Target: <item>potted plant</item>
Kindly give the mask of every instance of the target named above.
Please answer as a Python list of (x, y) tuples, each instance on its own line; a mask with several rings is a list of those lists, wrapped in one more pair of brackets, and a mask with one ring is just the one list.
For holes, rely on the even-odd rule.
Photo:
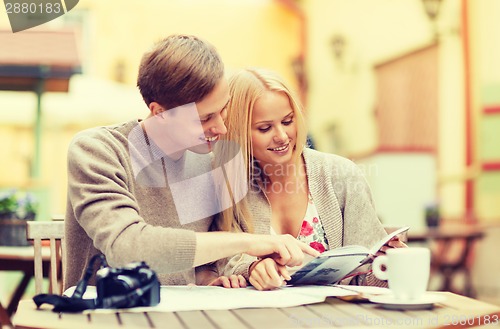
[(440, 218), (439, 205), (438, 203), (430, 203), (426, 205), (425, 210), (425, 217), (426, 225), (429, 227), (435, 227), (439, 226), (440, 222)]
[(18, 218), (26, 220), (34, 220), (36, 216), (38, 205), (38, 203), (35, 197), (30, 193), (26, 193), (25, 196), (18, 199), (18, 207), (17, 212), (16, 214)]
[(15, 190), (10, 190), (1, 194), (0, 195), (0, 245), (9, 246), (26, 246), (30, 245), (26, 238), (26, 220), (35, 220), (38, 203), (31, 193), (20, 193)]
[(11, 190), (9, 191), (4, 193), (0, 195), (0, 220), (16, 218), (16, 214), (18, 207), (17, 199), (15, 190)]

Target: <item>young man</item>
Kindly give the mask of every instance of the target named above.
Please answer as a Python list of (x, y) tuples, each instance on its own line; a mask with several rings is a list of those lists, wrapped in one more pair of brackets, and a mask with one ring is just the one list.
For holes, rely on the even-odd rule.
[(317, 252), (290, 236), (255, 235), (244, 233), (208, 232), (214, 214), (221, 210), (216, 197), (209, 192), (217, 190), (207, 177), (212, 177), (210, 151), (221, 135), (226, 133), (224, 122), (226, 107), (229, 101), (229, 94), (222, 61), (213, 46), (193, 36), (173, 35), (162, 40), (143, 56), (138, 75), (138, 87), (151, 113), (145, 120), (136, 120), (112, 126), (94, 128), (81, 132), (73, 139), (68, 152), (68, 197), (66, 219), (66, 263), (64, 282), (65, 288), (75, 285), (81, 277), (90, 258), (97, 253), (104, 253), (110, 266), (121, 266), (133, 261), (144, 261), (156, 271), (162, 285), (213, 284), (236, 287), (247, 285), (242, 277), (219, 278), (217, 272), (208, 263), (240, 253), (247, 253), (254, 256), (271, 256), (284, 265), (297, 265), (302, 261), (304, 252), (317, 256)]

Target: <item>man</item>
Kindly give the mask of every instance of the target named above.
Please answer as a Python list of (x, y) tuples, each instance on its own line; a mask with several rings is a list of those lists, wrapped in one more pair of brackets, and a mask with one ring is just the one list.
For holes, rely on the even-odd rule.
[(290, 236), (253, 235), (244, 233), (208, 232), (215, 213), (221, 210), (206, 191), (216, 191), (215, 183), (208, 182), (211, 165), (209, 152), (222, 134), (226, 133), (224, 122), (226, 107), (229, 101), (229, 94), (222, 61), (213, 46), (193, 36), (173, 35), (164, 39), (142, 57), (137, 84), (150, 113), (146, 120), (135, 120), (118, 125), (94, 128), (81, 132), (73, 139), (68, 152), (68, 199), (66, 217), (66, 262), (64, 287), (76, 285), (91, 257), (100, 252), (105, 255), (110, 266), (121, 266), (133, 261), (144, 261), (156, 272), (162, 285), (202, 284), (223, 285), (227, 287), (238, 287), (247, 285), (242, 277), (220, 277), (208, 263), (240, 253), (247, 253), (254, 256), (271, 256), (284, 265), (297, 265), (302, 261), (304, 252), (317, 256), (317, 252)]

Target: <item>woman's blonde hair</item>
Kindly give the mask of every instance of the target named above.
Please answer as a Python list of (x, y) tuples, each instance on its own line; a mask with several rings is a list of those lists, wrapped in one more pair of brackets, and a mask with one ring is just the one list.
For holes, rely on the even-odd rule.
[[(259, 68), (248, 68), (235, 73), (229, 80), (230, 95), (231, 99), (227, 109), (227, 117), (226, 122), (227, 134), (222, 138), (240, 146), (244, 161), (246, 177), (240, 177), (233, 175), (227, 179), (245, 179), (248, 183), (248, 193), (256, 193), (255, 178), (261, 171), (257, 163), (252, 156), (252, 142), (251, 129), (253, 110), (256, 101), (266, 92), (273, 92), (282, 93), (287, 96), (294, 114), (297, 130), (296, 142), (293, 157), (296, 169), (301, 158), (302, 151), (306, 144), (307, 132), (302, 106), (281, 77), (272, 71)], [(246, 198), (238, 203), (234, 203), (232, 208), (225, 210), (220, 217), (217, 224), (218, 229), (228, 231), (246, 231), (251, 230), (251, 217)], [(227, 153), (225, 143), (221, 143), (217, 150), (220, 154)], [(274, 110), (270, 107), (269, 111)]]

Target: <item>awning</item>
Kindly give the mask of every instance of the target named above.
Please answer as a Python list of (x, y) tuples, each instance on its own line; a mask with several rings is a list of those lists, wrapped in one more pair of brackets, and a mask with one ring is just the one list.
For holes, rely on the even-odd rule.
[(72, 75), (81, 72), (76, 36), (73, 30), (49, 30), (31, 29), (31, 30), (15, 33), (8, 31), (0, 31), (0, 90), (21, 91), (31, 91), (36, 93), (37, 97), (36, 117), (34, 134), (35, 142), (33, 165), (30, 176), (35, 179), (40, 177), (40, 173), (41, 118), (42, 114), (41, 99), (44, 91), (65, 92), (69, 91), (69, 80)]

